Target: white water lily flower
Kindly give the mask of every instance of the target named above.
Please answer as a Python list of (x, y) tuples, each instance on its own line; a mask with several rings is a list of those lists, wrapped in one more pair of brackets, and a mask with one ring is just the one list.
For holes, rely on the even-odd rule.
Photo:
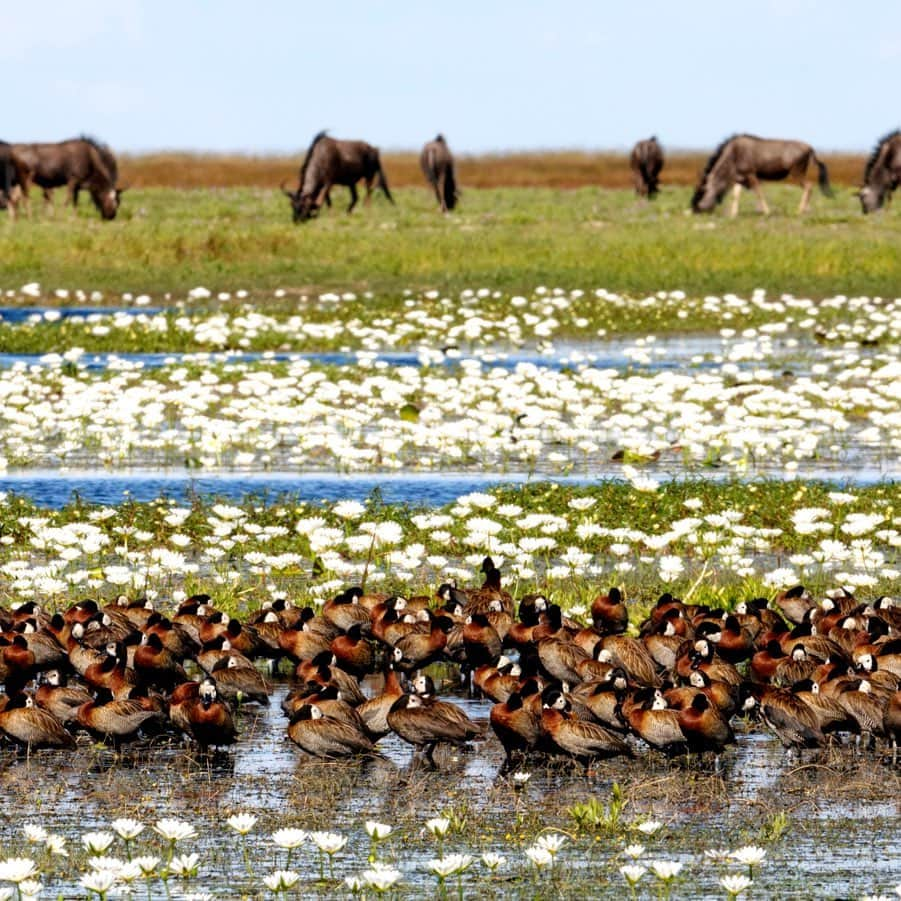
[(444, 837), (450, 829), (450, 819), (443, 817), (435, 817), (426, 821), (425, 826), (427, 830), (437, 837)]
[(117, 874), (119, 880), (128, 883), (132, 882), (144, 873), (135, 860), (124, 862)]
[(132, 818), (118, 818), (111, 823), (112, 828), (124, 841), (130, 841), (137, 837), (145, 828), (144, 824)]
[(43, 891), (44, 887), (41, 881), (34, 879), (26, 880), (19, 884), (20, 901), (37, 901)]
[(539, 836), (535, 843), (535, 847), (545, 850), (553, 857), (555, 857), (567, 840), (566, 837), (557, 833), (551, 833)]
[(234, 831), (241, 835), (247, 835), (257, 823), (258, 819), (255, 815), (244, 813), (233, 815), (227, 818), (226, 822)]
[(263, 878), (265, 884), (272, 892), (283, 892), (292, 888), (300, 880), (300, 874), (295, 871), (287, 870), (277, 870)]
[(463, 872), (471, 865), (473, 858), (469, 855), (456, 853), (444, 856), (444, 857), (432, 859), (426, 863), (426, 867), (429, 871), (443, 879), (454, 874)]
[(169, 870), (176, 875), (182, 877), (187, 877), (196, 875), (200, 858), (199, 854), (195, 853), (184, 855), (178, 855), (173, 857), (169, 864)]
[(639, 831), (646, 835), (652, 835), (659, 831), (663, 827), (663, 823), (661, 821), (653, 820), (646, 820), (636, 825), (635, 828)]
[(103, 896), (110, 890), (117, 880), (116, 874), (109, 871), (98, 870), (88, 873), (81, 877), (80, 884), (83, 888), (90, 892)]
[(633, 843), (625, 846), (623, 853), (627, 856), (637, 860), (645, 851), (645, 846), (637, 843)]
[(484, 852), (481, 857), (482, 862), (492, 873), (506, 862), (506, 858), (495, 852)]
[(20, 883), (25, 880), (33, 878), (38, 872), (37, 865), (33, 859), (22, 857), (14, 857), (0, 861), (0, 881), (4, 881), (16, 883)]
[(532, 864), (539, 870), (553, 862), (553, 855), (546, 849), (535, 846), (531, 846), (525, 850), (525, 854)]
[(25, 824), (23, 828), (26, 838), (29, 842), (38, 843), (45, 843), (49, 834), (46, 829), (38, 825), (32, 824)]
[(334, 855), (345, 847), (348, 841), (347, 837), (341, 835), (336, 833), (329, 832), (315, 831), (310, 834), (310, 837), (319, 850), (324, 852), (330, 855)]
[(626, 880), (630, 886), (635, 886), (647, 871), (646, 867), (635, 864), (630, 865), (624, 865), (619, 868), (619, 872)]
[(402, 873), (398, 870), (389, 866), (383, 865), (374, 865), (369, 869), (365, 870), (362, 875), (364, 880), (368, 886), (381, 893), (386, 891), (393, 886), (400, 880)]
[(650, 868), (659, 879), (666, 882), (675, 878), (683, 868), (682, 862), (668, 861), (655, 861), (650, 864)]
[(196, 837), (196, 830), (194, 826), (189, 823), (172, 818), (164, 818), (157, 821), (154, 827), (155, 831), (165, 839), (171, 842), (176, 842), (184, 839)]
[(103, 831), (93, 831), (82, 834), (82, 842), (87, 851), (92, 854), (102, 854), (108, 849), (115, 839), (115, 837), (112, 833)]
[(746, 890), (753, 884), (753, 880), (744, 874), (734, 874), (724, 876), (719, 880), (719, 884), (727, 892), (730, 897), (734, 898)]
[(148, 877), (154, 874), (158, 865), (160, 862), (160, 858), (150, 855), (146, 855), (133, 858), (133, 862), (138, 865), (144, 877)]
[(732, 852), (731, 856), (733, 860), (739, 863), (750, 866), (756, 865), (762, 862), (766, 856), (766, 850), (758, 846), (750, 846), (744, 846)]
[(353, 894), (360, 894), (366, 886), (366, 884), (362, 877), (352, 875), (344, 877), (344, 882), (347, 887)]
[(118, 875), (124, 865), (125, 861), (119, 858), (111, 857), (105, 856), (93, 856), (88, 859), (89, 865), (95, 870), (105, 870), (114, 873)]
[(365, 830), (371, 839), (378, 841), (385, 839), (393, 832), (393, 826), (375, 821), (370, 820), (365, 822)]
[(16, 890), (12, 888), (7, 888), (3, 887), (5, 888), (0, 888), (0, 901), (12, 901), (16, 894)]
[(528, 772), (521, 771), (517, 771), (512, 777), (515, 787), (519, 788), (524, 786), (531, 778), (532, 774)]
[(63, 836), (55, 834), (48, 834), (45, 843), (48, 851), (52, 854), (64, 857), (68, 857), (68, 852), (65, 846), (66, 840)]
[(708, 860), (715, 863), (722, 863), (731, 859), (732, 857), (732, 852), (727, 849), (719, 848), (721, 849), (708, 849), (704, 851), (704, 857)]
[(294, 828), (282, 828), (272, 833), (271, 837), (274, 843), (280, 847), (286, 849), (294, 849), (300, 846), (309, 839), (309, 833), (305, 830)]

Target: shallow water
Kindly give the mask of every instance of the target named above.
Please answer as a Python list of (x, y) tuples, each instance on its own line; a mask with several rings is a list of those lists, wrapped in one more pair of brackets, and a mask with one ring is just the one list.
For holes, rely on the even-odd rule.
[[(198, 827), (198, 838), (179, 844), (178, 852), (199, 851), (202, 859), (200, 876), (192, 884), (221, 897), (258, 897), (259, 881), (246, 876), (239, 841), (224, 823), (226, 817), (237, 810), (255, 813), (261, 820), (248, 840), (257, 877), (285, 863), (286, 852), (275, 848), (267, 835), (281, 826), (338, 830), (350, 836), (350, 844), (335, 857), (335, 871), (342, 876), (363, 870), (368, 846), (361, 821), (371, 817), (396, 826), (396, 834), (381, 847), (380, 859), (393, 859), (404, 872), (404, 896), (428, 897), (435, 884), (423, 867), (436, 851), (434, 841), (422, 831), (425, 819), (449, 808), (466, 815), (469, 828), (446, 839), (445, 850), (477, 853), (495, 849), (509, 858), (503, 876), (523, 875), (522, 850), (542, 828), (563, 829), (578, 845), (563, 849), (566, 887), (561, 891), (538, 890), (539, 895), (572, 897), (621, 895), (621, 879), (609, 866), (625, 839), (576, 837), (566, 809), (593, 796), (606, 803), (614, 781), (622, 785), (628, 802), (624, 820), (651, 815), (667, 824), (657, 837), (629, 836), (647, 846), (646, 858), (682, 860), (687, 874), (674, 897), (721, 897), (718, 868), (702, 861), (703, 850), (757, 842), (755, 830), (772, 813), (787, 811), (792, 826), (755, 873), (755, 897), (845, 897), (892, 886), (901, 876), (901, 834), (894, 826), (901, 809), (897, 769), (872, 757), (858, 758), (847, 748), (819, 757), (789, 760), (778, 743), (765, 732), (739, 733), (737, 746), (723, 756), (722, 772), (640, 751), (636, 760), (602, 763), (588, 776), (579, 767), (530, 765), (531, 779), (521, 792), (500, 771), (504, 754), (493, 736), (463, 752), (439, 750), (437, 771), (431, 771), (394, 735), (380, 741), (380, 758), (328, 763), (309, 758), (288, 740), (280, 703), (289, 685), (280, 679), (269, 708), (242, 714), (240, 742), (226, 753), (200, 760), (180, 745), (159, 740), (125, 749), (120, 757), (81, 740), (77, 752), (38, 752), (26, 761), (7, 749), (0, 750), (0, 803), (7, 815), (0, 825), (0, 839), (9, 853), (34, 851), (22, 846), (22, 826), (30, 821), (67, 836), (73, 857), (80, 853), (80, 836), (85, 830), (107, 828), (114, 816), (131, 815), (148, 824), (165, 815), (183, 818)], [(465, 877), (472, 892), (535, 897), (536, 883), (476, 883), (477, 865)], [(308, 844), (296, 853), (292, 862), (312, 882), (319, 871), (315, 850)], [(475, 721), (486, 722), (490, 704), (456, 698)], [(149, 829), (135, 843), (135, 853), (160, 852)], [(51, 884), (67, 898), (84, 896), (71, 881)], [(302, 894), (332, 895), (335, 887), (307, 885)], [(122, 855), (119, 842), (106, 853)], [(868, 848), (863, 871), (860, 848)]]
[[(147, 502), (163, 496), (182, 502), (193, 497), (206, 498), (213, 497), (237, 501), (252, 495), (273, 503), (287, 495), (295, 500), (316, 503), (330, 503), (344, 499), (364, 501), (377, 490), (385, 503), (407, 503), (413, 506), (442, 506), (462, 495), (497, 485), (523, 485), (533, 481), (546, 481), (549, 477), (540, 473), (513, 472), (367, 473), (206, 471), (201, 476), (190, 470), (142, 469), (104, 471), (99, 469), (0, 471), (0, 492), (9, 492), (26, 497), (40, 505), (56, 509), (63, 507), (77, 496), (87, 502), (107, 505), (129, 500)], [(901, 477), (901, 462), (880, 468), (863, 466), (857, 469), (805, 467), (790, 475), (779, 469), (759, 471), (759, 477), (813, 479), (851, 485), (866, 485)], [(554, 476), (551, 481), (572, 486), (591, 485), (603, 479), (622, 479), (622, 467), (612, 464), (589, 475)], [(733, 477), (732, 472), (703, 472), (703, 478), (726, 479)], [(672, 472), (664, 478), (698, 478), (700, 473)], [(665, 477), (657, 470), (651, 470), (655, 478)]]

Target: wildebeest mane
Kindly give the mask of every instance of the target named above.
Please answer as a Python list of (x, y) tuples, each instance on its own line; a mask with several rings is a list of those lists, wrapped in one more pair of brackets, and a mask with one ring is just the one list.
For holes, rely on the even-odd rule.
[(722, 141), (713, 152), (708, 159), (703, 170), (691, 202), (692, 209), (700, 201), (707, 178), (722, 155), (728, 145), (734, 140), (741, 137), (748, 137), (757, 139), (756, 136), (743, 133), (734, 133)]
[(299, 190), (302, 190), (308, 166), (313, 154), (314, 149), (319, 142), (327, 137), (327, 130), (322, 130), (315, 135), (309, 147), (301, 167), (300, 174), (300, 186)]
[(117, 162), (108, 144), (102, 142), (92, 136), (83, 133), (73, 140), (79, 140), (89, 144), (95, 149), (104, 165), (107, 169), (113, 186), (117, 185), (118, 179)]
[(901, 132), (897, 129), (888, 133), (878, 140), (867, 161), (865, 168), (863, 181), (866, 184), (869, 178), (884, 145), (889, 141), (900, 134)]

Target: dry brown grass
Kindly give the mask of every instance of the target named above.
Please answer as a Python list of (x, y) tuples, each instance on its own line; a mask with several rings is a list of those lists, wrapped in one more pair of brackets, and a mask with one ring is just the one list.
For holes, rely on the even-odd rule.
[[(550, 151), (544, 152), (457, 157), (458, 179), (464, 187), (479, 188), (524, 187), (573, 188), (591, 186), (611, 189), (632, 188), (627, 154), (603, 152)], [(295, 186), (302, 153), (291, 156), (254, 156), (189, 153), (156, 153), (122, 157), (120, 163), (124, 181), (136, 187), (216, 188), (235, 187), (274, 187), (284, 180)], [(693, 186), (708, 156), (702, 152), (681, 152), (668, 154), (662, 178), (665, 185)], [(382, 160), (391, 187), (420, 186), (423, 182), (416, 153), (385, 153)], [(840, 185), (859, 184), (866, 156), (853, 154), (824, 155), (833, 183)]]

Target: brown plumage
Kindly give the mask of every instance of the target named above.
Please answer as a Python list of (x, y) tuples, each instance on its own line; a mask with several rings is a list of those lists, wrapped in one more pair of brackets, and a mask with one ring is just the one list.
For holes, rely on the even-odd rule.
[(337, 665), (348, 673), (360, 678), (374, 671), (376, 659), (372, 644), (362, 633), (363, 625), (355, 622), (345, 634), (337, 636), (330, 644), (330, 649), (335, 657)]
[(675, 710), (669, 708), (664, 698), (657, 690), (646, 688), (636, 693), (632, 698), (622, 704), (622, 717), (631, 730), (649, 746), (667, 754), (675, 754), (685, 752), (687, 745), (687, 739), (680, 726), (678, 714)]
[(241, 666), (234, 657), (218, 663), (210, 675), (215, 681), (219, 694), (227, 701), (240, 703), (255, 702), (268, 707), (269, 701), (270, 687), (261, 674), (254, 666)]
[(77, 708), (93, 699), (92, 695), (83, 687), (67, 685), (64, 679), (58, 670), (49, 670), (44, 675), (44, 681), (37, 689), (34, 696), (35, 704), (53, 714), (59, 721), (65, 725), (76, 719)]
[(552, 690), (545, 693), (542, 706), (541, 723), (543, 735), (550, 740), (550, 747), (555, 753), (570, 757), (587, 764), (596, 759), (609, 758), (619, 756), (633, 757), (631, 749), (621, 737), (595, 723), (573, 719), (569, 713), (570, 707), (568, 700), (562, 693)]
[(418, 749), (424, 749), (428, 760), (433, 761), (433, 753), (436, 745), (443, 742), (460, 745), (483, 734), (483, 729), (472, 721), (461, 708), (452, 703), (440, 701), (425, 702), (418, 695), (403, 695), (394, 702), (387, 716), (388, 726), (402, 739)]
[(659, 684), (659, 680), (654, 662), (644, 645), (639, 640), (623, 635), (613, 635), (603, 638), (603, 648), (597, 658), (603, 662), (609, 662), (625, 671), (630, 680), (645, 686), (655, 686)]
[(625, 632), (628, 627), (629, 620), (627, 607), (620, 591), (617, 587), (612, 587), (607, 593), (596, 597), (592, 603), (591, 610), (592, 621), (595, 629), (604, 634), (617, 634)]
[[(187, 683), (177, 688), (182, 690), (170, 706), (170, 719), (203, 749), (234, 744), (237, 739), (237, 732), (230, 708), (219, 695), (215, 681), (208, 676), (199, 683)], [(191, 688), (193, 684), (197, 686), (196, 690)]]
[(127, 699), (111, 700), (105, 703), (91, 701), (78, 708), (76, 716), (78, 723), (93, 735), (103, 739), (113, 739), (118, 742), (123, 740), (135, 738), (142, 727), (152, 721), (158, 722), (163, 718), (158, 706), (150, 699), (141, 697)]
[[(498, 703), (493, 706), (490, 713), (490, 725), (504, 748), (508, 763), (516, 753), (526, 753), (535, 749), (542, 734), (540, 715), (531, 706), (523, 704), (523, 695), (518, 692), (513, 692), (504, 703)], [(537, 687), (533, 681), (522, 688), (526, 695), (537, 693)]]
[(786, 748), (822, 748), (826, 742), (817, 718), (811, 709), (792, 693), (784, 689), (747, 683), (742, 687), (743, 709), (750, 711), (757, 710), (762, 720), (777, 736)]
[(48, 711), (35, 706), (32, 697), (20, 693), (9, 698), (5, 707), (0, 713), (0, 731), (16, 743), (30, 750), (41, 748), (72, 748), (76, 745), (74, 739), (59, 720)]
[(363, 732), (347, 723), (324, 715), (321, 709), (314, 703), (300, 708), (291, 720), (288, 729), (289, 738), (309, 754), (319, 757), (333, 758), (373, 752), (375, 748), (372, 742)]
[(381, 692), (363, 703), (356, 709), (363, 721), (363, 726), (370, 738), (376, 741), (389, 733), (392, 729), (388, 724), (388, 714), (397, 699), (403, 695), (404, 691), (394, 669), (389, 667), (385, 673), (385, 684)]

